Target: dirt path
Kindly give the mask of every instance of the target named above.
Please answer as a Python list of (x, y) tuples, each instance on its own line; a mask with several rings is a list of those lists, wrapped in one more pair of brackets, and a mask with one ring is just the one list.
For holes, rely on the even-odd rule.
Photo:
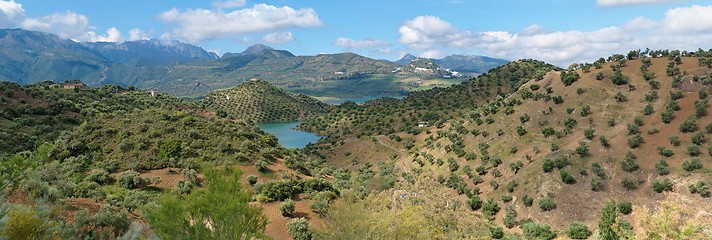
[(411, 168), (410, 169), (410, 164), (412, 161), (412, 159), (408, 157), (405, 151), (390, 145), (382, 140), (387, 136), (380, 135), (376, 137), (378, 143), (396, 152), (399, 156), (399, 158), (395, 161), (394, 166), (402, 172), (410, 172)]

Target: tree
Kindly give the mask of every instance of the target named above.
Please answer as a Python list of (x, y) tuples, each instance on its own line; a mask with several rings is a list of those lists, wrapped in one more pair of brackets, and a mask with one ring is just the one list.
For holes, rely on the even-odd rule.
[[(241, 187), (239, 170), (232, 168), (226, 168), (222, 170), (208, 169), (204, 171), (206, 185), (185, 196), (170, 194), (163, 195), (159, 201), (157, 207), (148, 209), (146, 217), (156, 234), (165, 239), (247, 239), (263, 237), (267, 219), (263, 214), (261, 208), (249, 204), (252, 195)], [(210, 223), (210, 225), (195, 223)]]
[(569, 238), (576, 239), (587, 239), (592, 233), (588, 228), (588, 226), (583, 223), (579, 222), (572, 222), (569, 226), (566, 231), (566, 233)]
[(294, 219), (288, 223), (287, 222), (287, 227), (289, 235), (296, 240), (308, 240), (312, 239), (312, 235), (310, 230), (309, 229), (309, 224), (305, 218), (296, 218), (298, 219)]
[(506, 227), (511, 229), (517, 225), (517, 219), (516, 221), (517, 213), (512, 206), (511, 208), (511, 206), (506, 209), (505, 217), (503, 220), (503, 222)]
[(562, 181), (566, 184), (572, 184), (576, 182), (575, 178), (569, 173), (566, 171), (562, 170), (561, 172), (560, 170), (560, 176)]

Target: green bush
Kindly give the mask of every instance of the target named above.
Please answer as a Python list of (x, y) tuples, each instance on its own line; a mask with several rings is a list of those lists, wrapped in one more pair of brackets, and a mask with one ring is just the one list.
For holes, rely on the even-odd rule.
[(548, 240), (556, 238), (557, 235), (555, 231), (551, 230), (550, 226), (546, 224), (539, 224), (532, 221), (526, 221), (522, 220), (524, 221), (520, 221), (520, 227), (524, 235), (528, 239), (544, 239)]
[(553, 199), (547, 198), (543, 199), (542, 198), (539, 202), (539, 208), (543, 211), (550, 211), (556, 209), (556, 204)]
[(495, 200), (490, 198), (491, 199), (486, 200), (482, 205), (482, 209), (483, 215), (489, 219), (492, 219), (499, 212), (500, 208), (496, 201)]
[(522, 198), (523, 204), (527, 207), (529, 207), (533, 205), (533, 198), (529, 197), (531, 196), (525, 194)]
[(637, 158), (632, 154), (633, 153), (629, 151), (621, 162), (621, 166), (623, 170), (627, 172), (631, 172), (635, 171), (639, 169), (639, 166), (635, 160)]
[(296, 218), (298, 219), (294, 219), (288, 223), (286, 224), (289, 235), (294, 239), (297, 240), (311, 240), (312, 238), (312, 234), (309, 228), (309, 224), (307, 220), (304, 218)]
[(118, 183), (123, 187), (127, 189), (131, 189), (140, 188), (144, 186), (147, 182), (147, 180), (141, 177), (140, 178), (140, 173), (130, 170), (119, 175), (118, 179)]
[(482, 201), (481, 201), (479, 196), (477, 195), (473, 195), (473, 196), (469, 198), (467, 202), (466, 202), (471, 209), (471, 210), (475, 211), (481, 208), (482, 206)]
[(574, 184), (576, 181), (574, 177), (569, 173), (566, 171), (562, 171), (564, 170), (560, 171), (560, 175), (562, 182), (564, 182), (566, 184)]
[(569, 238), (576, 239), (587, 239), (593, 233), (587, 228), (589, 227), (585, 224), (580, 222), (572, 222), (569, 226), (566, 231), (566, 233)]
[(626, 215), (631, 213), (632, 211), (632, 203), (627, 201), (623, 201), (618, 203), (618, 209), (620, 213)]
[(689, 172), (692, 171), (703, 168), (703, 166), (699, 158), (692, 158), (691, 160), (687, 160), (683, 162), (682, 167), (684, 170)]
[(662, 193), (664, 191), (672, 191), (673, 189), (673, 185), (671, 181), (668, 179), (666, 178), (662, 180), (664, 181), (659, 181), (657, 180), (653, 181), (652, 186), (653, 190), (658, 193)]
[(295, 210), (295, 202), (291, 199), (286, 199), (283, 203), (278, 206), (279, 209), (282, 216), (288, 217), (293, 215)]
[(516, 226), (517, 224), (517, 219), (516, 221), (517, 213), (511, 206), (506, 209), (506, 211), (505, 216), (503, 220), (504, 226), (510, 229)]

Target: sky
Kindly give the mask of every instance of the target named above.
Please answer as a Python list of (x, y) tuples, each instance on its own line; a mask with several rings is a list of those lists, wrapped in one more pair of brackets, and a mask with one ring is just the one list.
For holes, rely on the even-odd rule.
[(379, 0), (344, 1), (324, 0), (285, 0), (263, 1), (241, 0), (133, 0), (111, 1), (80, 0), (0, 0), (0, 28), (20, 28), (54, 33), (61, 37), (79, 41), (95, 41), (118, 42), (143, 39), (177, 40), (193, 44), (215, 53), (240, 52), (254, 44), (264, 44), (274, 48), (287, 50), (297, 55), (313, 55), (324, 53), (353, 52), (376, 59), (396, 60), (408, 53), (418, 56), (436, 58), (452, 54), (482, 55), (510, 60), (529, 58), (541, 60), (563, 66), (573, 63), (591, 62), (599, 58), (636, 49), (668, 49), (691, 50), (712, 48), (712, 1), (690, 0), (443, 0)]

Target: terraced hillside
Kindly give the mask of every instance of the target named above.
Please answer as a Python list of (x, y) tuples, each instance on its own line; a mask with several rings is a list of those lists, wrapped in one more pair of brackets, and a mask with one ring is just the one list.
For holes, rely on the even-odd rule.
[(195, 106), (211, 111), (215, 111), (217, 115), (224, 117), (228, 117), (258, 122), (275, 122), (298, 121), (304, 120), (315, 117), (327, 111), (330, 106), (311, 97), (301, 94), (296, 94), (287, 92), (279, 88), (264, 80), (251, 80), (233, 88), (222, 90), (213, 91), (208, 96), (201, 100), (194, 103)]
[[(507, 75), (523, 62), (514, 62), (491, 71), (488, 76), (509, 76), (520, 83), (512, 85), (511, 94), (502, 91), (473, 103), (465, 102), (469, 87), (487, 77), (431, 93), (453, 93), (448, 98), (435, 98), (436, 94), (413, 95), (403, 100), (376, 101), (362, 106), (344, 106), (305, 124), (304, 128), (317, 130), (329, 137), (311, 151), (332, 163), (363, 171), (384, 171), (371, 167), (377, 160), (393, 164), (397, 178), (395, 185), (431, 178), (440, 182), (443, 189), (449, 188), (450, 197), (471, 206), (462, 210), (482, 215), (501, 227), (507, 235), (532, 239), (569, 235), (569, 231), (585, 229), (604, 239), (614, 239), (620, 237), (673, 236), (672, 232), (663, 231), (658, 219), (681, 218), (671, 229), (687, 227), (698, 230), (687, 234), (703, 240), (710, 237), (710, 216), (704, 211), (712, 206), (709, 187), (712, 182), (712, 147), (708, 141), (712, 128), (708, 98), (712, 85), (712, 70), (709, 66), (710, 52), (665, 51), (632, 51), (627, 55), (615, 55), (590, 64), (573, 65), (570, 70), (549, 71), (543, 64), (531, 72), (541, 72), (535, 77)], [(374, 154), (358, 150), (358, 146), (383, 145), (392, 150), (381, 150), (390, 160), (368, 158)], [(433, 100), (419, 110), (412, 108), (394, 109), (389, 107)], [(382, 127), (371, 128), (378, 118), (386, 119)], [(428, 120), (431, 126), (418, 127), (417, 121)], [(495, 91), (491, 88), (480, 88), (478, 92)]]

